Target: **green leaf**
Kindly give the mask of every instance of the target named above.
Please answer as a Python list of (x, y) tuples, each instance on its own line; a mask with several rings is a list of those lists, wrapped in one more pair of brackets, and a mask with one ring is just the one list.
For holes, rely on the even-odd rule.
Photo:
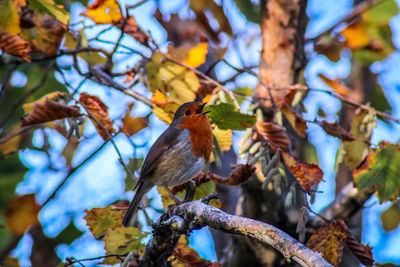
[(396, 229), (400, 223), (400, 208), (399, 203), (393, 203), (390, 207), (381, 213), (381, 220), (383, 228), (387, 233)]
[(114, 229), (122, 226), (122, 221), (125, 211), (120, 209), (116, 209), (111, 206), (99, 208), (94, 208), (90, 210), (85, 210), (86, 215), (84, 217), (89, 228), (95, 238), (99, 238), (109, 229)]
[(233, 0), (240, 11), (246, 18), (249, 22), (254, 22), (252, 23), (260, 24), (261, 21), (259, 11), (255, 10), (258, 8), (259, 10), (259, 7), (255, 6), (251, 0)]
[(21, 30), (19, 24), (20, 17), (17, 11), (16, 4), (14, 1), (10, 0), (2, 0), (4, 1), (0, 1), (0, 30), (4, 31), (11, 35), (17, 35), (19, 34)]
[(57, 241), (57, 242), (69, 245), (75, 240), (81, 236), (84, 232), (78, 229), (73, 222), (72, 220), (69, 225), (60, 232), (55, 238)]
[(220, 129), (224, 130), (228, 129), (237, 130), (244, 130), (251, 127), (255, 124), (256, 120), (256, 116), (248, 114), (241, 113), (235, 109), (234, 105), (231, 104), (221, 103), (222, 104), (206, 106), (204, 111), (210, 111), (207, 116), (210, 118), (211, 122), (216, 124)]
[[(350, 133), (355, 136), (368, 141), (371, 139), (373, 129), (376, 127), (376, 114), (372, 110), (368, 109), (358, 109), (354, 118), (351, 124), (351, 129)], [(344, 158), (347, 165), (350, 169), (356, 168), (365, 158), (368, 154), (369, 150), (369, 145), (363, 141), (359, 140), (352, 141), (345, 141), (344, 144), (345, 153)]]
[[(239, 94), (235, 97), (239, 105), (241, 105), (245, 99), (246, 99), (253, 94), (253, 90), (246, 86), (247, 87), (238, 87), (232, 92), (236, 92), (234, 93)], [(230, 100), (230, 97), (229, 98)]]
[(361, 191), (372, 186), (377, 186), (377, 194), (381, 203), (386, 201), (393, 200), (400, 196), (400, 155), (400, 147), (395, 145), (388, 145), (388, 146), (375, 152), (370, 154), (367, 159), (364, 167), (354, 172), (354, 180)]
[(388, 24), (391, 18), (399, 13), (399, 9), (397, 5), (395, 0), (386, 0), (378, 3), (370, 8), (362, 14), (362, 16), (363, 20), (371, 23), (378, 24)]
[(65, 10), (63, 6), (59, 5), (56, 5), (53, 0), (28, 0), (29, 2), (29, 6), (35, 11), (41, 14), (47, 14), (54, 17), (55, 18), (62, 23), (66, 25), (68, 25), (69, 17), (70, 19), (70, 14)]
[[(140, 229), (132, 227), (121, 228), (112, 229), (108, 230), (104, 239), (105, 245), (106, 255), (115, 254), (122, 254), (134, 251), (135, 250), (141, 254), (144, 250), (145, 244), (141, 244), (141, 240), (149, 234), (147, 233), (140, 233)], [(113, 257), (109, 257), (104, 260), (101, 264), (116, 264), (122, 262), (118, 259)]]

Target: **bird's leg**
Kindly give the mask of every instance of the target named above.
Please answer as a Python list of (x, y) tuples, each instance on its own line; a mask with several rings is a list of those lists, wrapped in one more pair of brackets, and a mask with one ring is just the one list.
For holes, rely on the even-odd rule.
[(172, 193), (168, 186), (164, 184), (163, 186), (169, 194), (169, 195), (175, 202), (175, 203), (179, 205), (183, 203), (183, 201), (178, 197)]
[(196, 189), (196, 185), (194, 181), (192, 180), (190, 180), (187, 184), (185, 196), (184, 198), (184, 202), (189, 202), (193, 200), (195, 193)]

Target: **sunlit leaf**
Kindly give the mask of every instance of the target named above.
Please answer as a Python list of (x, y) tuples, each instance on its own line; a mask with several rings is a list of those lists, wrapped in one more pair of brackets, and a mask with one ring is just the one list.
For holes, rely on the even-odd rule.
[(232, 130), (222, 130), (217, 127), (214, 127), (212, 131), (213, 134), (217, 140), (222, 151), (226, 151), (230, 150), (232, 143)]
[(341, 33), (344, 37), (346, 41), (345, 45), (349, 48), (352, 49), (357, 49), (362, 48), (369, 45), (372, 41), (370, 37), (365, 29), (361, 23), (355, 23), (346, 27)]
[(317, 165), (305, 163), (298, 160), (292, 155), (287, 152), (282, 152), (283, 159), (286, 165), (299, 183), (303, 188), (304, 190), (309, 191), (313, 185), (318, 184), (323, 178), (323, 173), (321, 169)]
[[(368, 109), (362, 109), (360, 108), (356, 110), (355, 115), (351, 124), (350, 134), (363, 140), (369, 141), (372, 135), (372, 131), (376, 126), (376, 114), (372, 110)], [(363, 141), (359, 140), (352, 141), (344, 141), (344, 148), (346, 153), (344, 157), (347, 165), (352, 169), (356, 168), (365, 158), (369, 151), (369, 145)]]
[(28, 62), (30, 62), (30, 55), (31, 49), (28, 42), (27, 42), (23, 40), (18, 36), (11, 35), (5, 32), (0, 30), (0, 49), (6, 53), (7, 53), (14, 56), (19, 57)]
[(97, 1), (89, 6), (88, 7), (85, 13), (80, 14), (86, 16), (91, 19), (97, 24), (107, 24), (116, 23), (122, 19), (122, 15), (121, 13), (120, 6), (117, 0), (97, 0)]
[(314, 251), (318, 251), (328, 262), (335, 266), (336, 266), (340, 263), (342, 258), (343, 250), (347, 236), (345, 229), (340, 224), (334, 223), (327, 223), (318, 229), (311, 237), (308, 241), (306, 245)]
[(25, 195), (19, 196), (9, 201), (5, 214), (6, 222), (6, 228), (10, 231), (16, 235), (22, 235), (26, 231), (29, 226), (39, 224), (38, 218), (38, 214), (41, 208), (36, 202), (34, 193)]
[(174, 47), (170, 45), (169, 44), (168, 53), (172, 58), (176, 60), (184, 63), (194, 68), (196, 68), (204, 63), (206, 59), (208, 44), (207, 42), (201, 42), (195, 45), (194, 45), (178, 47)]
[(9, 0), (2, 0), (4, 1), (0, 1), (0, 31), (4, 31), (10, 35), (18, 35), (20, 32), (20, 22), (19, 24), (20, 17), (17, 8), (15, 4), (15, 1)]
[(387, 232), (388, 232), (392, 231), (396, 229), (400, 223), (400, 207), (398, 202), (396, 202), (391, 205), (391, 206), (381, 213), (381, 220), (383, 229)]
[(68, 25), (69, 17), (70, 19), (70, 14), (66, 11), (62, 5), (58, 5), (52, 0), (29, 0), (29, 5), (32, 9), (40, 14), (47, 14), (53, 17), (65, 25)]
[(364, 163), (357, 169), (353, 171), (354, 182), (361, 191), (376, 185), (377, 194), (381, 203), (389, 200), (393, 201), (400, 196), (400, 168), (398, 168), (400, 161), (400, 147), (396, 145), (387, 145), (387, 146), (369, 154)]
[[(108, 230), (104, 239), (105, 245), (106, 255), (115, 254), (123, 254), (131, 252), (136, 251), (140, 254), (144, 252), (145, 244), (141, 244), (141, 240), (149, 234), (145, 233), (140, 233), (140, 229), (132, 227), (121, 228), (117, 228)], [(118, 259), (113, 257), (105, 258), (102, 264), (111, 264), (109, 265), (120, 263), (122, 262)]]
[(84, 218), (86, 222), (89, 227), (89, 229), (95, 238), (99, 238), (106, 233), (108, 229), (114, 229), (122, 226), (122, 220), (126, 211), (116, 206), (107, 206), (100, 208), (94, 208), (90, 210), (85, 210), (85, 214)]
[(81, 93), (79, 101), (82, 105), (96, 120), (90, 118), (94, 124), (98, 133), (99, 133), (104, 140), (107, 140), (108, 138), (107, 130), (110, 134), (115, 132), (112, 122), (108, 114), (108, 107), (96, 96), (90, 95), (85, 93)]
[(206, 106), (205, 110), (211, 112), (207, 114), (213, 124), (214, 122), (220, 129), (225, 130), (229, 129), (236, 130), (244, 130), (255, 125), (256, 119), (255, 115), (246, 114), (236, 110), (235, 106), (231, 104), (221, 103), (222, 104)]

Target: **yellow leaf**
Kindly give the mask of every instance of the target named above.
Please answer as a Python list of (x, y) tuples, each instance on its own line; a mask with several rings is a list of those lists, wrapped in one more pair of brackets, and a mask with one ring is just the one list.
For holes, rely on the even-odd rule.
[(6, 212), (5, 211), (6, 228), (10, 231), (16, 235), (22, 235), (30, 225), (34, 225), (39, 224), (38, 218), (38, 214), (41, 208), (36, 202), (34, 194), (29, 194), (25, 195), (19, 196), (11, 200), (8, 204)]
[(222, 130), (220, 129), (216, 126), (212, 131), (213, 134), (217, 140), (220, 146), (222, 151), (228, 151), (230, 148), (232, 144), (232, 130), (228, 129), (229, 130)]
[(179, 106), (179, 105), (174, 103), (170, 103), (159, 107), (155, 106), (152, 111), (154, 115), (155, 115), (161, 120), (169, 124), (171, 123), (175, 112)]
[(80, 143), (78, 138), (75, 135), (70, 137), (61, 154), (65, 158), (66, 162), (66, 165), (70, 167), (73, 165), (71, 165), (76, 149), (78, 148), (79, 144)]
[[(104, 239), (105, 245), (106, 255), (115, 254), (124, 254), (129, 252), (136, 251), (140, 254), (142, 254), (144, 250), (145, 245), (141, 243), (142, 238), (146, 237), (149, 234), (145, 233), (140, 233), (140, 229), (132, 227), (121, 228), (112, 229), (108, 230)], [(117, 258), (113, 257), (109, 257), (104, 260), (101, 264), (116, 264), (122, 262)]]
[(91, 232), (96, 239), (101, 236), (105, 233), (110, 229), (114, 229), (122, 226), (122, 220), (126, 211), (117, 206), (111, 205), (104, 207), (98, 208), (94, 208), (90, 210), (85, 210), (85, 214), (84, 218)]
[(201, 65), (205, 62), (207, 53), (208, 45), (208, 43), (206, 42), (202, 42), (200, 43), (189, 50), (189, 54), (188, 55), (184, 62), (185, 63), (190, 66), (195, 68)]
[(0, 30), (6, 32), (11, 35), (17, 35), (19, 34), (21, 30), (19, 25), (20, 17), (17, 9), (16, 2), (11, 0), (2, 0), (4, 1), (0, 1)]
[(350, 48), (351, 49), (357, 49), (362, 48), (369, 45), (372, 41), (370, 37), (367, 32), (360, 23), (355, 23), (346, 27), (341, 33), (346, 40), (346, 46)]
[(171, 103), (171, 101), (167, 102), (165, 94), (159, 90), (156, 90), (153, 94), (152, 98), (150, 99), (152, 103), (156, 104), (158, 106), (164, 106), (166, 104)]
[[(20, 142), (22, 137), (21, 135), (17, 135), (15, 136), (4, 143), (0, 144), (0, 151), (3, 155), (6, 154), (10, 153), (17, 150), (19, 147)], [(3, 134), (3, 136), (5, 136), (9, 133), (15, 132), (21, 128), (20, 125), (20, 123), (17, 123), (9, 129), (7, 133)]]
[(93, 20), (95, 23), (100, 24), (106, 24), (117, 23), (122, 17), (120, 6), (117, 0), (97, 0), (96, 2), (89, 6), (85, 12), (81, 14)]

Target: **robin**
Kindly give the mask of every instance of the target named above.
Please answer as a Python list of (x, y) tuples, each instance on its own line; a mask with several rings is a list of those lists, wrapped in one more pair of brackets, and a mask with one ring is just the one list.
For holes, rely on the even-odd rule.
[(182, 184), (197, 176), (203, 169), (209, 158), (212, 148), (212, 131), (210, 123), (203, 109), (206, 103), (193, 102), (189, 102), (180, 106), (175, 113), (171, 124), (162, 134), (151, 147), (145, 159), (142, 167), (140, 171), (140, 176), (135, 188), (136, 192), (122, 222), (124, 226), (132, 226), (135, 221), (136, 213), (142, 198), (154, 185), (167, 187)]

